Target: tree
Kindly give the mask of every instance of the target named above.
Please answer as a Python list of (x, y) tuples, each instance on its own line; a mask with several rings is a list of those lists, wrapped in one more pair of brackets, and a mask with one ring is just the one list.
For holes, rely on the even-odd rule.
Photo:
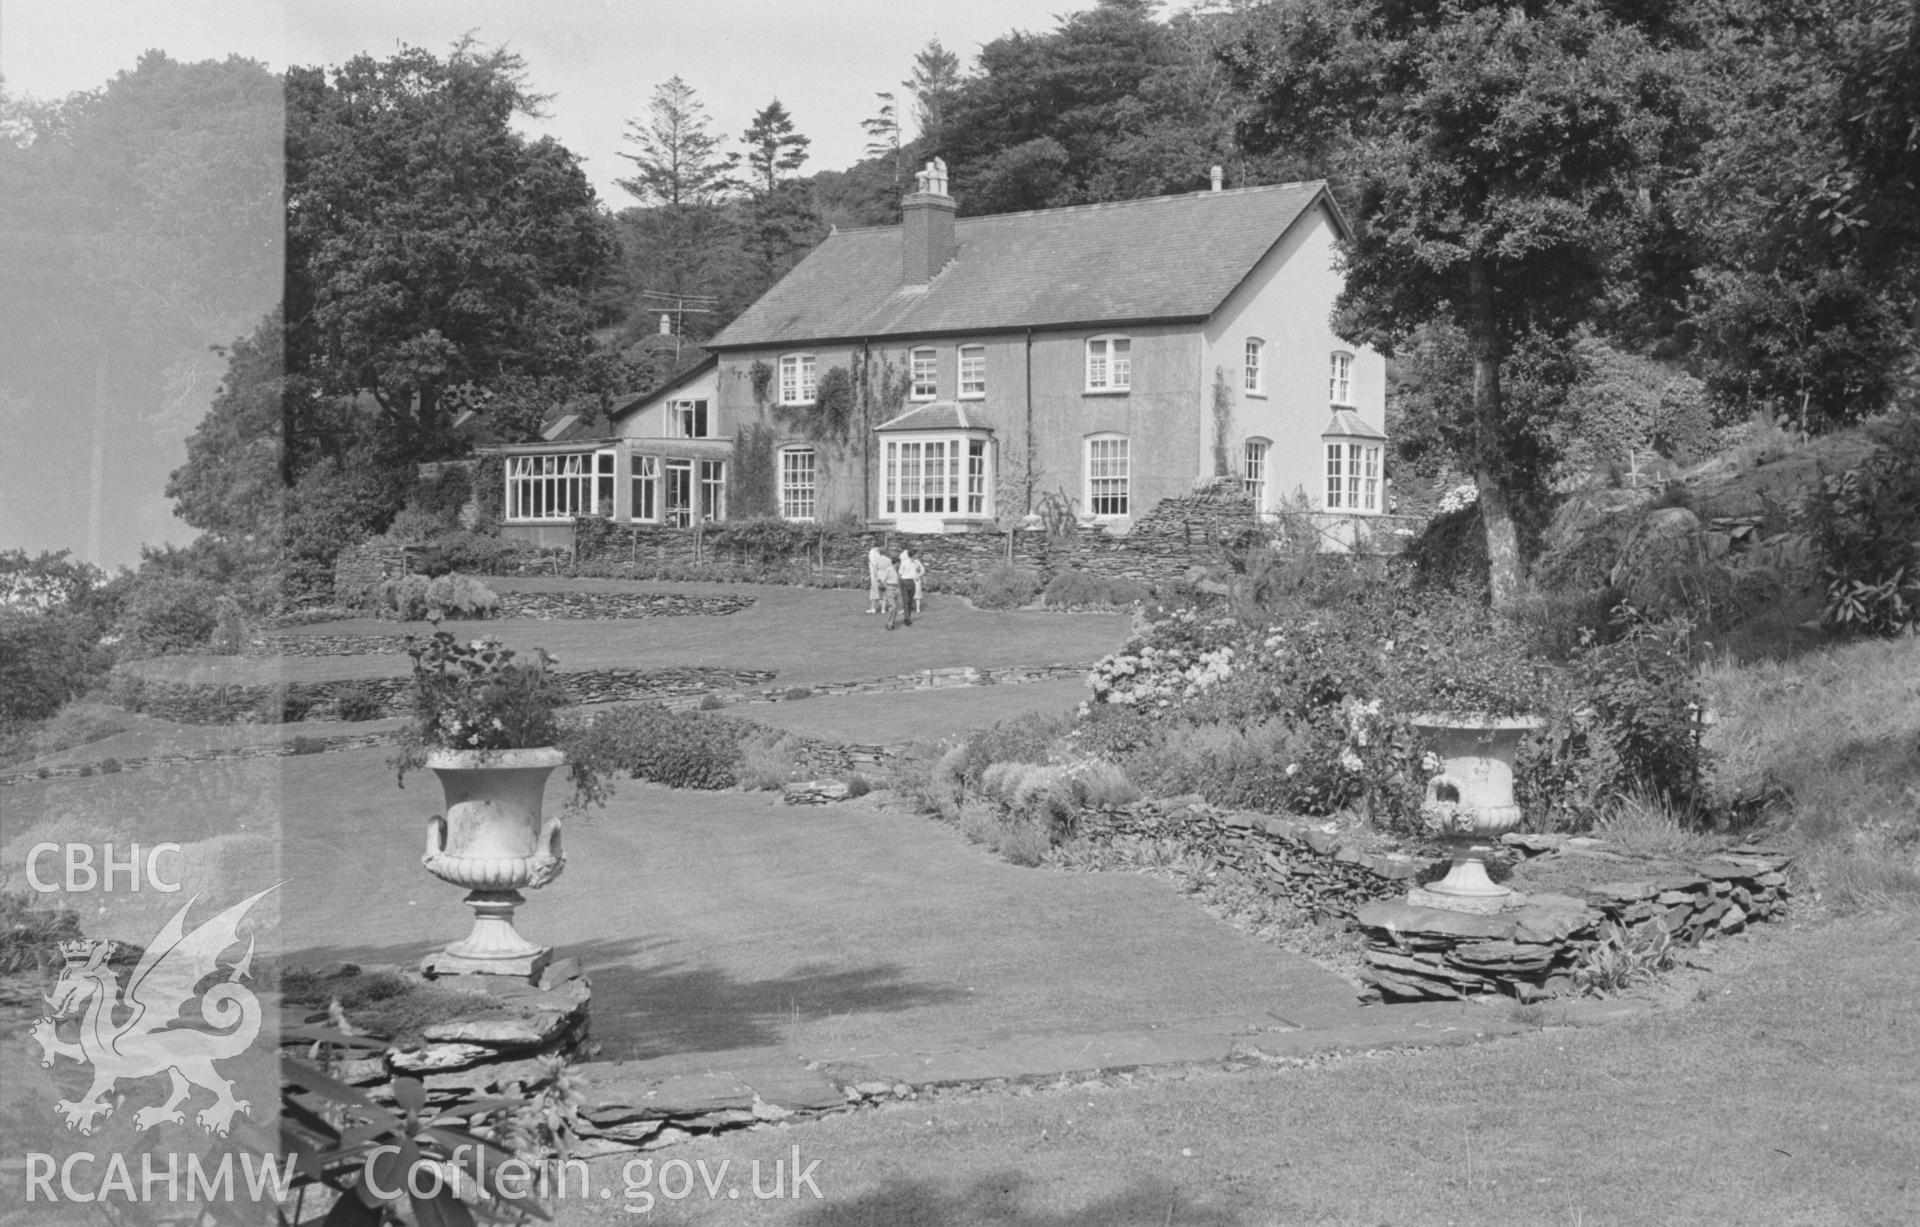
[(630, 118), (624, 140), (640, 150), (619, 155), (635, 163), (636, 175), (617, 182), (645, 205), (657, 205), (675, 209), (716, 205), (738, 186), (733, 174), (738, 156), (721, 152), (721, 138), (711, 133), (704, 105), (698, 100), (693, 89), (676, 75), (653, 90), (647, 124)]
[(783, 173), (796, 171), (805, 162), (810, 139), (798, 133), (788, 112), (776, 97), (755, 116), (741, 138), (748, 150), (747, 161), (756, 183), (756, 194), (763, 197), (773, 195)]
[(280, 81), (263, 66), (240, 58), (185, 64), (153, 50), (102, 87), (49, 103), (0, 95), (0, 305), (0, 412), (15, 462), (3, 495), (6, 534), (15, 540), (56, 545), (84, 526), (88, 557), (133, 560), (135, 543), (179, 532), (160, 494), (173, 451), (209, 401), (220, 365), (209, 347), (230, 340), (260, 317), (278, 293), (280, 277), (282, 108)]
[(1674, 192), (1677, 216), (1698, 254), (1688, 321), (1699, 337), (1698, 359), (1720, 400), (1742, 413), (1759, 411), (1816, 431), (1876, 413), (1893, 399), (1916, 344), (1910, 306), (1920, 281), (1920, 199), (1911, 170), (1920, 31), (1909, 7), (1884, 0), (1815, 0), (1784, 6), (1756, 0), (1726, 0), (1701, 27), (1690, 91), (1698, 132), (1690, 166)]
[(1226, 15), (1183, 13), (1170, 22), (1156, 21), (1152, 0), (1102, 0), (1093, 8), (1069, 15), (1051, 33), (1012, 33), (983, 47), (977, 73), (947, 91), (932, 138), (951, 165), (962, 209), (971, 214), (1052, 207), (1196, 190), (1207, 185), (1210, 164), (1234, 165), (1237, 182), (1260, 182), (1270, 168), (1251, 165), (1236, 147), (1234, 121), (1239, 103), (1214, 52), (1232, 25)]
[(911, 78), (902, 83), (912, 94), (914, 101), (914, 120), (920, 137), (938, 136), (944, 126), (946, 106), (960, 85), (960, 64), (958, 56), (944, 48), (937, 37), (932, 39), (916, 54)]
[(875, 115), (863, 121), (861, 126), (869, 138), (863, 152), (866, 158), (884, 161), (890, 164), (896, 195), (904, 172), (903, 145), (895, 95), (889, 92), (875, 94), (881, 105)]
[(1520, 593), (1524, 574), (1502, 432), (1515, 428), (1503, 406), (1500, 370), (1519, 339), (1533, 333), (1562, 337), (1596, 309), (1617, 257), (1632, 239), (1643, 179), (1676, 115), (1678, 93), (1656, 39), (1594, 0), (1530, 7), (1391, 0), (1350, 6), (1325, 0), (1291, 0), (1262, 12), (1228, 55), (1229, 66), (1257, 103), (1240, 132), (1253, 147), (1349, 145), (1359, 182), (1354, 238), (1346, 247), (1346, 283), (1336, 309), (1336, 332), (1390, 353), (1430, 321), (1449, 320), (1464, 334), (1472, 365), (1471, 426), (1461, 458), (1479, 487), (1495, 605), (1508, 606)]
[[(531, 141), (511, 127), (515, 115), (536, 113), (541, 99), (526, 89), (520, 57), (462, 41), (444, 58), (407, 46), (383, 62), (361, 54), (338, 69), (294, 68), (287, 73), (287, 201), (286, 356), (289, 372), (310, 378), (326, 396), (365, 397), (375, 405), (401, 462), (430, 458), (455, 446), (447, 431), (456, 402), (448, 394), (518, 376), (566, 376), (591, 354), (589, 293), (613, 263), (616, 245), (576, 157), (549, 137)], [(309, 424), (295, 420), (286, 429), (291, 441)]]

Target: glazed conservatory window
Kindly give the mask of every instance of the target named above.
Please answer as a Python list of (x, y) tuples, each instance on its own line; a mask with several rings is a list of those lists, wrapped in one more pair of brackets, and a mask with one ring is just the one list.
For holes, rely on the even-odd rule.
[(1087, 341), (1086, 358), (1086, 390), (1090, 392), (1123, 391), (1131, 388), (1131, 364), (1130, 339), (1125, 337), (1098, 337)]
[(594, 513), (594, 476), (590, 454), (510, 456), (506, 458), (506, 507), (508, 520), (563, 521)]
[(816, 498), (816, 456), (812, 448), (795, 448), (782, 451), (780, 474), (780, 502), (782, 518), (790, 520), (811, 520), (815, 518)]
[(723, 521), (726, 517), (725, 461), (703, 460), (698, 462), (699, 478), (699, 507), (700, 519), (704, 521)]
[(910, 357), (910, 399), (918, 401), (931, 401), (937, 397), (937, 351), (932, 348), (917, 348), (912, 351)]
[(1326, 445), (1326, 506), (1328, 510), (1378, 512), (1380, 508), (1381, 447), (1377, 444), (1330, 440)]
[(778, 389), (779, 403), (783, 405), (806, 405), (814, 403), (817, 389), (815, 356), (811, 354), (787, 354), (779, 358), (778, 377)]
[(632, 460), (630, 517), (635, 520), (652, 521), (658, 519), (659, 458), (654, 456), (636, 455)]
[(1087, 505), (1096, 517), (1128, 516), (1130, 503), (1130, 470), (1129, 439), (1124, 436), (1097, 436), (1087, 439)]
[(979, 345), (970, 345), (959, 348), (959, 398), (964, 399), (982, 399), (986, 393), (986, 347)]

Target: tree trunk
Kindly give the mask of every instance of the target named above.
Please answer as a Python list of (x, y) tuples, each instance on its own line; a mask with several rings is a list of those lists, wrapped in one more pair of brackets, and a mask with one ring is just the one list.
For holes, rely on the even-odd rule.
[(1492, 272), (1485, 257), (1476, 255), (1469, 262), (1468, 341), (1473, 364), (1473, 403), (1475, 447), (1475, 476), (1488, 551), (1492, 602), (1496, 609), (1510, 607), (1518, 598), (1524, 578), (1516, 528), (1498, 459), (1501, 401), (1499, 371), (1502, 354), (1494, 313)]

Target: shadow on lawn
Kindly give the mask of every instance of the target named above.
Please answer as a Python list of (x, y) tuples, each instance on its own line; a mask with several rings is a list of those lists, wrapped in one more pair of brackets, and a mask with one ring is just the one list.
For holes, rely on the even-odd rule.
[[(670, 943), (657, 940), (622, 939), (567, 945), (556, 953), (579, 960), (593, 987), (591, 1033), (599, 1060), (639, 1060), (679, 1054), (775, 1046), (787, 1041), (795, 1024), (851, 1014), (883, 1013), (951, 1002), (966, 995), (950, 985), (907, 981), (898, 963), (878, 963), (857, 967), (805, 963), (782, 977), (741, 981), (716, 967), (649, 961), (649, 954)], [(344, 963), (414, 967), (429, 948), (416, 942), (387, 947), (311, 947), (289, 952), (277, 960), (282, 967)]]
[(1249, 1220), (1224, 1209), (1195, 1206), (1175, 1182), (1150, 1178), (1137, 1179), (1125, 1188), (1078, 1209), (1069, 1211), (1023, 1210), (1021, 1203), (1030, 1199), (1036, 1182), (1023, 1173), (1012, 1171), (983, 1176), (956, 1192), (923, 1181), (895, 1180), (852, 1200), (830, 1199), (793, 1220), (800, 1227), (830, 1227), (837, 1224), (885, 1223), (893, 1227), (967, 1227), (988, 1222), (1015, 1227), (1118, 1227), (1135, 1224), (1179, 1224), (1183, 1227), (1233, 1227)]

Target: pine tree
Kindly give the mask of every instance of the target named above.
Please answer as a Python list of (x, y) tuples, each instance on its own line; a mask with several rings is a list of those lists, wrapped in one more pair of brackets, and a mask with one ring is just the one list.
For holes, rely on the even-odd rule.
[(810, 139), (796, 131), (791, 116), (776, 97), (757, 114), (740, 139), (748, 147), (747, 161), (755, 180), (757, 195), (771, 197), (779, 183), (782, 172), (797, 171), (806, 159)]
[(619, 185), (644, 203), (663, 205), (673, 209), (716, 204), (739, 185), (733, 177), (738, 155), (721, 153), (721, 138), (709, 132), (706, 109), (683, 79), (677, 75), (653, 90), (647, 122), (629, 119), (624, 140), (638, 147), (640, 152), (619, 155), (635, 163), (638, 172), (631, 178), (619, 180)]
[(932, 39), (916, 54), (912, 76), (902, 84), (913, 93), (914, 101), (914, 117), (919, 137), (933, 136), (937, 139), (946, 104), (960, 86), (960, 63), (957, 55), (945, 49), (937, 37)]

